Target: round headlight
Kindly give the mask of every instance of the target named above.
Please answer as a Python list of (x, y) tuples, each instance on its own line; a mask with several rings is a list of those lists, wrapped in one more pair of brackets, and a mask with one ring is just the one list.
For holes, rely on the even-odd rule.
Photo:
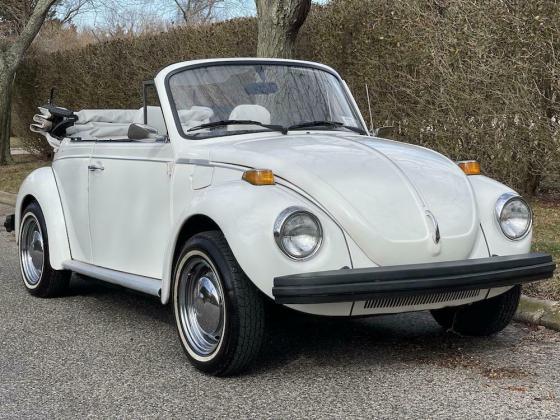
[(500, 196), (496, 204), (496, 216), (501, 229), (505, 236), (512, 240), (517, 240), (522, 238), (527, 234), (531, 227), (532, 223), (532, 212), (530, 207), (524, 199), (512, 193), (507, 193)]
[(289, 257), (296, 260), (304, 260), (310, 258), (317, 252), (321, 245), (322, 241), (322, 227), (317, 217), (306, 210), (298, 207), (290, 207), (282, 212), (278, 217), (275, 223), (274, 230), (274, 237), (277, 244), (282, 251)]

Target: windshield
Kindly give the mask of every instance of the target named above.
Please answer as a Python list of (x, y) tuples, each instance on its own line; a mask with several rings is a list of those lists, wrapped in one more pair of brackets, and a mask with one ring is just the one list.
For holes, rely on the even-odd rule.
[(171, 75), (168, 82), (171, 103), (175, 110), (175, 117), (183, 136), (196, 139), (251, 132), (277, 130), (286, 132), (286, 129), (321, 129), (336, 130), (353, 129), (363, 132), (363, 127), (338, 78), (327, 71), (312, 67), (288, 64), (253, 63), (255, 64), (230, 64), (210, 65), (184, 70)]

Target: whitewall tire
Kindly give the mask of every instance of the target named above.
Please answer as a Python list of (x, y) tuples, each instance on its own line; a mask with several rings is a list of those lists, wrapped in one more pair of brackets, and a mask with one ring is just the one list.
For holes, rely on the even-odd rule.
[(190, 362), (198, 369), (206, 373), (218, 376), (234, 375), (246, 370), (258, 356), (264, 336), (264, 304), (262, 295), (241, 270), (221, 232), (210, 231), (195, 235), (185, 243), (179, 254), (175, 265), (172, 301), (178, 334), (183, 348)]

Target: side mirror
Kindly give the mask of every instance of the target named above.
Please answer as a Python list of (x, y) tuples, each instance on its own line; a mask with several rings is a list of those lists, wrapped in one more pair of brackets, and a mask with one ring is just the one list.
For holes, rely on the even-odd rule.
[(375, 129), (373, 133), (375, 137), (386, 138), (387, 138), (391, 135), (394, 134), (395, 128), (394, 126), (382, 126), (384, 127), (379, 127)]
[(160, 141), (165, 137), (160, 135), (156, 129), (150, 126), (142, 124), (133, 123), (129, 125), (128, 134), (128, 138), (135, 141), (153, 142)]

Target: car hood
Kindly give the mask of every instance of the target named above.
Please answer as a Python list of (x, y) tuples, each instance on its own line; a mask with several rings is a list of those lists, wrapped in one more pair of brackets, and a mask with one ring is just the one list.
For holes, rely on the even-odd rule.
[(478, 218), (473, 190), (466, 176), (454, 162), (431, 150), (399, 142), (355, 135), (313, 133), (309, 134), (255, 138), (224, 142), (213, 146), (209, 156), (212, 161), (273, 170), (276, 176), (296, 186), (321, 205), (372, 261), (379, 265), (387, 265), (466, 259), (473, 249), (478, 231)]

